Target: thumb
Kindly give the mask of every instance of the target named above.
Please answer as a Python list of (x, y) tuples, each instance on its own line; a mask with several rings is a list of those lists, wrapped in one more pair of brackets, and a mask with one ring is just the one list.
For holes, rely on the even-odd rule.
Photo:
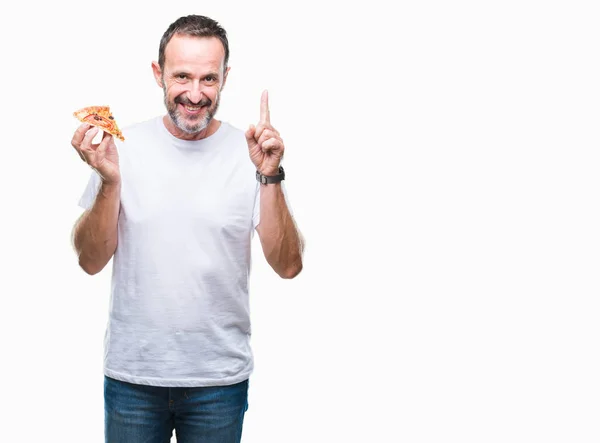
[(250, 147), (252, 147), (256, 145), (256, 141), (254, 138), (254, 134), (255, 136), (256, 129), (254, 125), (250, 125), (249, 129), (246, 131), (245, 135), (247, 142)]

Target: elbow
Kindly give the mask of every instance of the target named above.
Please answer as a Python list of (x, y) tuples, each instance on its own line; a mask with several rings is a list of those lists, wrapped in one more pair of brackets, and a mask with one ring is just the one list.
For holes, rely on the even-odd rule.
[(79, 266), (83, 271), (89, 275), (95, 275), (99, 273), (105, 266), (107, 262), (99, 261), (96, 257), (85, 254), (80, 252), (78, 255), (78, 262)]
[(286, 266), (280, 273), (279, 271), (279, 276), (284, 279), (293, 279), (299, 275), (303, 268), (303, 258), (304, 242), (302, 239), (301, 242), (300, 250), (295, 256), (295, 257), (288, 266)]
[(89, 257), (75, 241), (73, 246), (77, 255), (78, 263), (79, 267), (86, 273), (89, 275), (94, 275), (98, 273), (102, 269), (98, 269), (98, 267)]
[(75, 245), (75, 249), (77, 254), (79, 267), (86, 273), (89, 275), (95, 275), (102, 271), (108, 263), (114, 252), (109, 255), (105, 255), (103, 251), (99, 251), (94, 249), (80, 247), (76, 242)]
[(94, 275), (99, 273), (102, 269), (102, 267), (95, 266), (94, 264), (80, 259), (79, 261), (79, 265), (81, 269), (89, 275)]
[(303, 266), (301, 261), (299, 261), (290, 266), (289, 266), (285, 269), (279, 274), (281, 278), (286, 279), (292, 279), (296, 277), (302, 270)]

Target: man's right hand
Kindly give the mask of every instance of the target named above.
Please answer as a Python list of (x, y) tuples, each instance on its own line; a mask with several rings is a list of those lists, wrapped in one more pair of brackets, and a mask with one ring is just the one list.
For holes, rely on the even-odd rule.
[(82, 159), (99, 174), (105, 184), (112, 185), (116, 185), (120, 184), (120, 175), (118, 151), (114, 142), (112, 135), (106, 132), (103, 135), (101, 143), (92, 145), (92, 141), (100, 129), (84, 123), (76, 130), (72, 139), (71, 143)]

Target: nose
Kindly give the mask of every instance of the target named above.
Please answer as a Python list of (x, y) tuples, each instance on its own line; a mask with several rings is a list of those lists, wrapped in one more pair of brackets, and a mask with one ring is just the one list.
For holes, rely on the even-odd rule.
[(202, 94), (202, 89), (199, 81), (193, 81), (191, 84), (190, 90), (188, 92), (188, 99), (194, 103), (198, 103), (201, 101), (203, 93)]

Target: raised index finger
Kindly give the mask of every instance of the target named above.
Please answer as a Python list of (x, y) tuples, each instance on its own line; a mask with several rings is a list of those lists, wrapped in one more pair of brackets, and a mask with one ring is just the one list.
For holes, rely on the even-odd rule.
[(268, 91), (264, 90), (261, 97), (261, 102), (260, 121), (263, 123), (270, 123), (270, 115), (268, 103)]

